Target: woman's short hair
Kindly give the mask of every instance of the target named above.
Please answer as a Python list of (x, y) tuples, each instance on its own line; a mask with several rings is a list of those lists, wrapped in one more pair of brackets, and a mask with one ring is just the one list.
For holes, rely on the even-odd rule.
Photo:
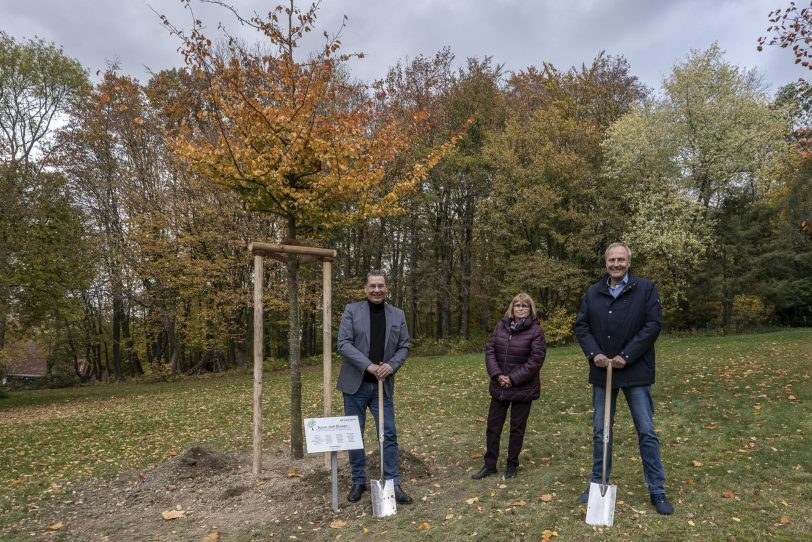
[(505, 317), (514, 318), (513, 307), (514, 303), (520, 302), (528, 305), (530, 309), (529, 314), (532, 318), (537, 318), (536, 308), (533, 300), (526, 292), (521, 292), (514, 297), (507, 309), (505, 313)]

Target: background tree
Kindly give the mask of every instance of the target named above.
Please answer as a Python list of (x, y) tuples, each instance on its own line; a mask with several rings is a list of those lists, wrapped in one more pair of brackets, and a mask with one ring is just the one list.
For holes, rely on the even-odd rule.
[[(45, 318), (61, 317), (67, 294), (84, 280), (84, 275), (69, 273), (87, 264), (80, 260), (84, 255), (79, 217), (61, 176), (43, 171), (54, 146), (51, 139), (53, 123), (86, 88), (86, 74), (78, 62), (65, 56), (58, 46), (37, 39), (20, 42), (0, 31), (0, 188), (3, 198), (3, 209), (0, 218), (0, 351), (4, 347), (7, 323), (12, 315), (18, 323), (30, 326), (43, 322)], [(71, 241), (77, 242), (75, 249), (69, 245)]]

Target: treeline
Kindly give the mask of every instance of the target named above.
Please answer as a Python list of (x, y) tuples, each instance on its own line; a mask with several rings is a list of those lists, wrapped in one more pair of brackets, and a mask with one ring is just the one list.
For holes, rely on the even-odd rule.
[[(527, 291), (537, 301), (549, 343), (569, 342), (580, 295), (601, 273), (603, 248), (618, 239), (632, 245), (634, 270), (659, 283), (668, 329), (736, 329), (760, 325), (810, 325), (812, 321), (812, 240), (798, 225), (812, 214), (812, 162), (795, 141), (810, 125), (810, 94), (800, 85), (788, 85), (771, 98), (756, 72), (730, 65), (716, 45), (678, 61), (660, 89), (646, 89), (623, 57), (603, 54), (579, 67), (564, 69), (546, 63), (509, 73), (489, 57), (468, 59), (458, 68), (451, 50), (397, 64), (376, 86), (352, 82), (350, 63), (336, 74), (354, 87), (358, 101), (371, 97), (392, 114), (425, 118), (402, 160), (421, 159), (456, 132), (464, 134), (453, 148), (413, 190), (397, 195), (399, 211), (333, 228), (327, 223), (298, 229), (298, 242), (336, 248), (332, 326), (336, 327), (345, 302), (360, 297), (364, 273), (376, 267), (388, 273), (390, 302), (406, 310), (410, 332), (418, 345), (436, 342), (440, 348), (470, 340), (481, 341), (516, 291)], [(217, 120), (202, 96), (206, 80), (192, 69), (165, 70), (141, 83), (111, 66), (93, 79), (55, 44), (0, 35), (0, 180), (3, 196), (0, 255), (0, 347), (30, 336), (48, 346), (50, 371), (88, 379), (124, 378), (150, 371), (189, 373), (247, 365), (250, 357), (252, 263), (246, 247), (250, 241), (283, 242), (289, 225), (274, 215), (255, 212), (239, 191), (227, 190), (180, 159), (174, 133), (191, 128), (216, 143)], [(273, 357), (287, 357), (289, 312), (285, 266), (266, 262), (266, 352)], [(298, 284), (302, 355), (321, 351), (321, 270), (302, 263)]]

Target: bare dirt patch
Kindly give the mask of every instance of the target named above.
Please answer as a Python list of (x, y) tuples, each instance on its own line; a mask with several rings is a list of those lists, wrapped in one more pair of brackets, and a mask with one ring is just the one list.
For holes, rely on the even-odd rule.
[[(232, 455), (222, 454), (203, 447), (193, 447), (155, 467), (121, 474), (111, 482), (75, 488), (72, 492), (42, 504), (38, 520), (43, 538), (75, 540), (155, 541), (174, 540), (236, 540), (267, 539), (270, 533), (283, 534), (304, 531), (302, 539), (314, 539), (319, 531), (326, 536), (331, 522), (371, 513), (371, 503), (368, 498), (354, 504), (347, 503), (346, 496), (350, 483), (346, 453), (339, 454), (339, 513), (332, 511), (330, 471), (322, 455), (307, 455), (303, 460), (292, 460), (288, 451), (276, 450), (263, 453), (263, 471), (258, 477), (251, 474), (251, 452)], [(433, 474), (428, 465), (414, 454), (400, 450), (400, 469), (404, 487), (407, 492), (427, 483)], [(367, 455), (368, 479), (379, 478), (379, 454), (375, 451)], [(46, 528), (61, 523), (61, 528), (47, 533)], [(164, 513), (179, 516), (175, 519), (164, 519)]]

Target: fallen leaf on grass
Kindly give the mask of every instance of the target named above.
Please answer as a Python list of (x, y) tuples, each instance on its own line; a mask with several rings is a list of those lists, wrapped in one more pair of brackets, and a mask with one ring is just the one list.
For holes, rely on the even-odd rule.
[(430, 523), (426, 522), (424, 522), (419, 525), (419, 529), (422, 530), (429, 530), (431, 527)]
[(62, 529), (64, 527), (64, 523), (61, 521), (59, 521), (47, 527), (46, 531), (52, 532), (55, 531)]
[(787, 525), (791, 523), (791, 518), (787, 515), (782, 515), (780, 519), (780, 523), (784, 525)]
[(550, 494), (546, 494), (539, 497), (538, 496), (538, 501), (543, 502), (550, 502), (552, 499), (552, 495)]
[(168, 457), (175, 457), (177, 456), (177, 452), (174, 450), (169, 450), (167, 454)]
[(470, 458), (473, 459), (478, 459), (482, 457), (481, 453), (476, 451), (472, 452), (471, 451)]
[(693, 460), (692, 463), (692, 465), (696, 467), (700, 467), (704, 465), (701, 461), (695, 460)]
[(172, 520), (183, 517), (185, 516), (186, 512), (182, 510), (170, 510), (162, 512), (163, 519), (168, 520)]
[(526, 504), (526, 502), (522, 500), (517, 500), (510, 504), (513, 506), (519, 506), (519, 507), (527, 505)]
[(287, 476), (291, 478), (299, 478), (303, 477), (303, 475), (301, 471), (294, 469), (292, 469), (288, 471)]
[(734, 517), (730, 518), (734, 521), (739, 522), (741, 522), (741, 519), (736, 517)]
[(705, 428), (710, 430), (714, 430), (719, 428), (719, 424), (715, 422), (709, 422), (705, 427)]
[(454, 518), (454, 514), (452, 513), (450, 513), (445, 516), (446, 521), (447, 520), (450, 520)]
[(690, 526), (695, 527), (695, 523), (691, 520), (689, 520), (688, 523)]
[(506, 484), (498, 484), (498, 486), (496, 486), (500, 489), (504, 489), (508, 487), (507, 486)]
[(215, 531), (214, 531), (212, 532), (211, 532), (202, 539), (202, 542), (214, 542), (220, 540), (220, 536), (219, 532)]
[(548, 529), (543, 531), (541, 539), (541, 542), (550, 542), (552, 534), (552, 533), (553, 532)]
[(480, 501), (478, 497), (474, 497), (472, 498), (466, 499), (466, 501), (465, 502), (470, 505), (474, 504)]
[(793, 395), (789, 395), (788, 398), (790, 400), (796, 400), (796, 397)]
[(721, 494), (721, 496), (724, 498), (731, 499), (735, 498), (733, 491), (729, 490)]
[(338, 529), (344, 527), (346, 524), (346, 522), (341, 520), (336, 520), (330, 523), (330, 527), (334, 529)]

